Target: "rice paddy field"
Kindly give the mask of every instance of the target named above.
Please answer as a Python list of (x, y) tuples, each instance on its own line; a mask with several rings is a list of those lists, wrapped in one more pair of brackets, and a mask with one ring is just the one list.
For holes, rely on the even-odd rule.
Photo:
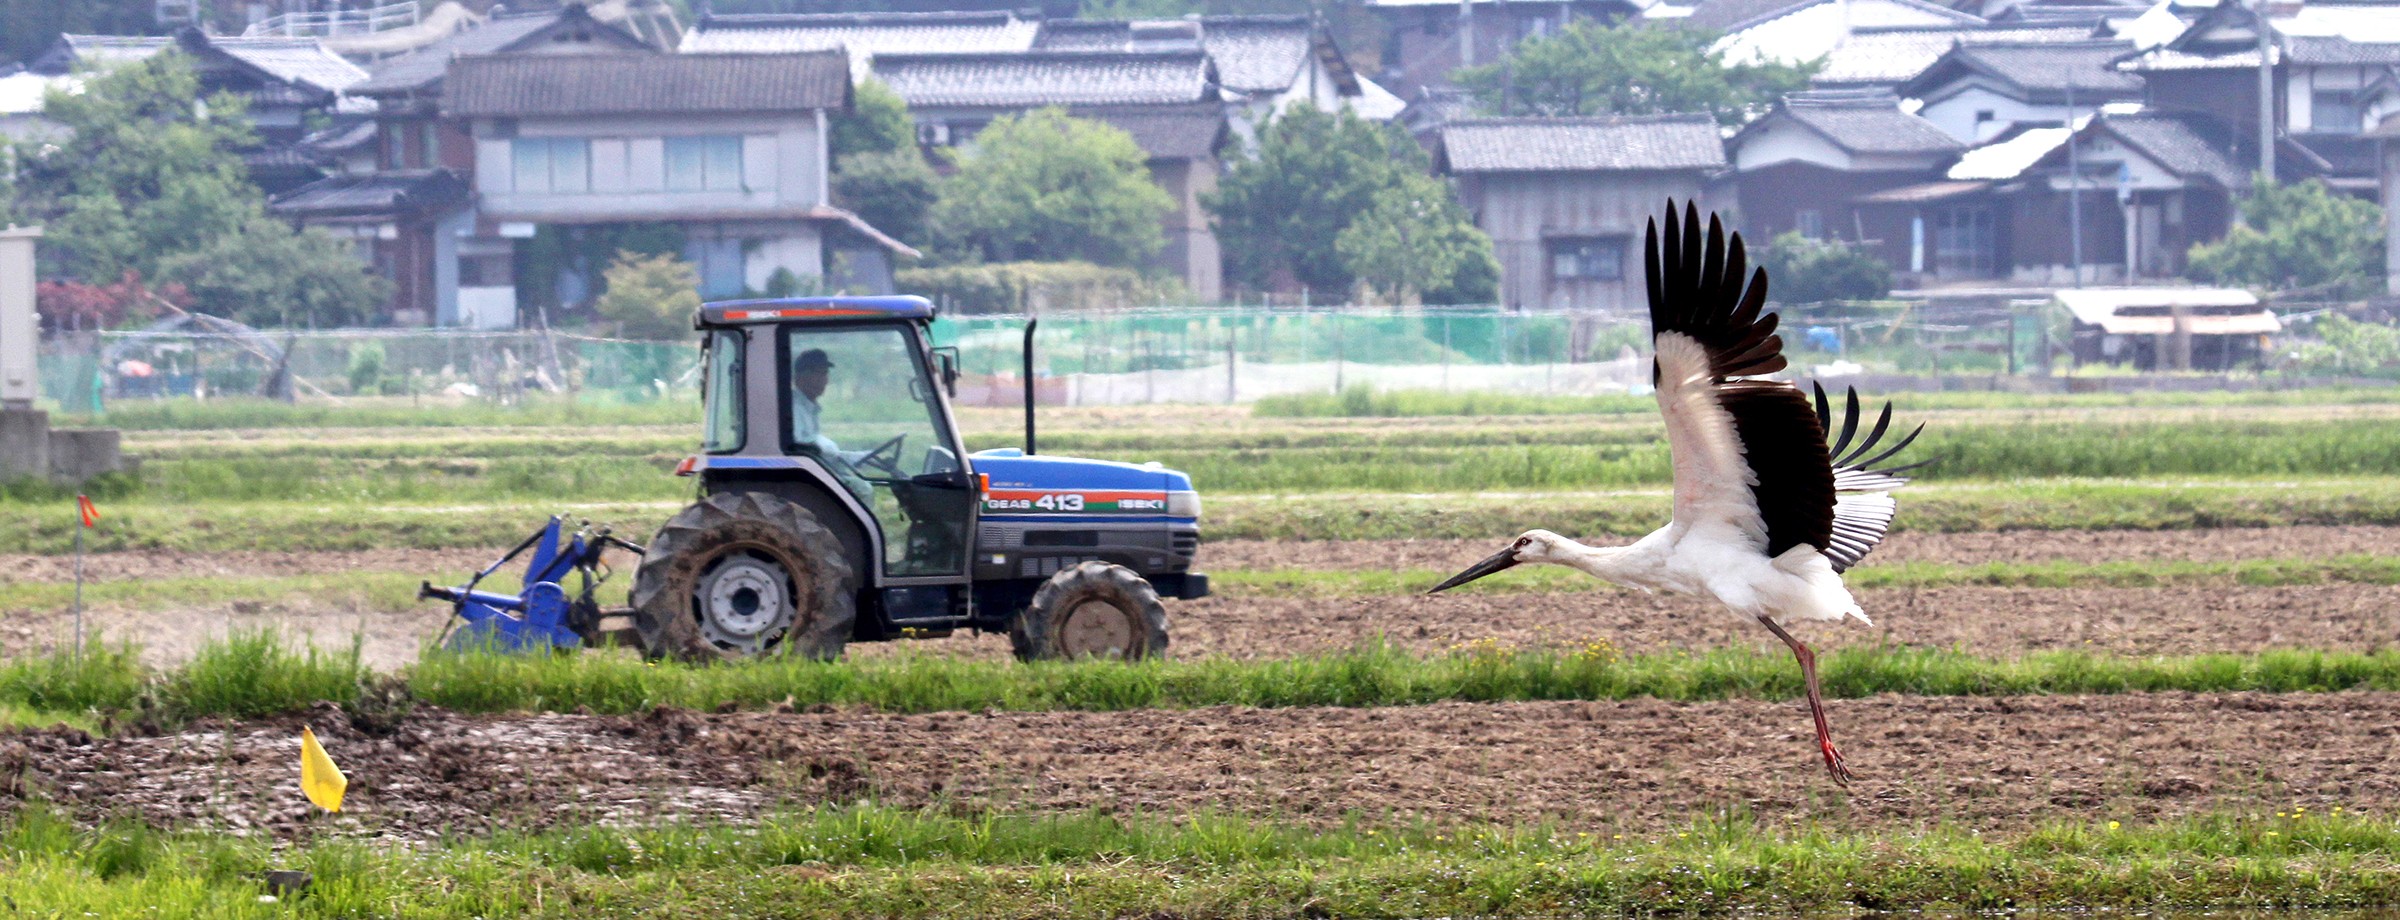
[[(414, 600), (420, 580), (457, 581), (555, 512), (608, 522), (638, 539), (692, 496), (669, 469), (693, 447), (696, 406), (155, 405), (114, 411), (142, 473), (100, 484), (83, 603), (94, 647), (73, 652), (73, 495), (21, 484), (0, 499), (0, 905), (35, 916), (492, 916), (1425, 917), (2064, 909), (2377, 913), (2400, 906), (2400, 394), (2389, 390), (2129, 395), (1902, 394), (1901, 418), (1928, 425), (1912, 454), (1942, 458), (1903, 494), (1896, 533), (1848, 578), (1875, 625), (1803, 629), (1822, 657), (1833, 728), (1860, 779), (1845, 791), (1822, 775), (1789, 653), (1766, 632), (1694, 600), (1609, 589), (1568, 570), (1518, 569), (1433, 598), (1423, 590), (1534, 526), (1601, 543), (1629, 540), (1666, 520), (1668, 457), (1648, 399), (1523, 400), (1491, 395), (1357, 392), (1233, 406), (1045, 410), (1044, 452), (1162, 463), (1191, 473), (1206, 497), (1202, 559), (1217, 596), (1171, 605), (1168, 661), (1018, 665), (998, 635), (853, 646), (844, 660), (691, 668), (614, 652), (536, 659), (422, 654), (447, 609)], [(301, 727), (313, 729), (352, 780), (341, 814), (310, 807), (297, 786)], [(1016, 413), (968, 411), (970, 448), (1016, 445)], [(272, 870), (309, 871), (305, 890), (271, 888)]]

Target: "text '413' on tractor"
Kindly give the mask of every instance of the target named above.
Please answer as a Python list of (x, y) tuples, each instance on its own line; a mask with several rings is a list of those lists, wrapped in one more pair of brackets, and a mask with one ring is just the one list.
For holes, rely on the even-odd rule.
[[(703, 661), (780, 654), (835, 658), (849, 642), (948, 634), (959, 629), (1008, 633), (1019, 658), (1154, 658), (1169, 644), (1162, 598), (1206, 597), (1209, 579), (1191, 568), (1199, 543), (1200, 499), (1186, 474), (1158, 466), (1035, 454), (1032, 396), (1033, 321), (1025, 332), (1026, 447), (965, 453), (949, 402), (960, 370), (956, 350), (931, 346), (932, 305), (918, 297), (833, 297), (712, 303), (702, 308), (704, 395), (703, 451), (679, 464), (676, 474), (698, 477), (700, 497), (640, 545), (588, 527), (571, 533), (561, 517), (458, 588), (424, 587), (419, 594), (454, 604), (450, 645), (489, 643), (509, 650), (572, 648), (608, 637), (632, 640), (648, 655)], [(602, 607), (596, 597), (609, 572), (601, 557), (612, 549), (639, 555), (628, 607)], [(519, 594), (502, 594), (479, 587), (483, 579), (530, 552)]]

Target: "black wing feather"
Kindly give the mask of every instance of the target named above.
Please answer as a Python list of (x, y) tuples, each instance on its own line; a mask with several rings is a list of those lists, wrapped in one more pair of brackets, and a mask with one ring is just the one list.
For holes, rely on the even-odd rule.
[(1767, 532), (1767, 553), (1772, 557), (1803, 543), (1822, 549), (1831, 543), (1836, 489), (1819, 418), (1802, 392), (1782, 381), (1741, 379), (1785, 369), (1775, 313), (1763, 313), (1768, 289), (1765, 272), (1750, 267), (1740, 234), (1728, 234), (1713, 213), (1703, 238), (1697, 208), (1687, 202), (1680, 220), (1671, 201), (1664, 222), (1653, 221), (1645, 245), (1653, 334), (1680, 333), (1699, 343), (1708, 355), (1714, 398), (1731, 417), (1755, 483), (1750, 490)]
[[(1935, 462), (1931, 459), (1896, 467), (1874, 468), (1910, 445), (1924, 429), (1922, 424), (1888, 448), (1870, 456), (1888, 430), (1894, 407), (1886, 402), (1876, 423), (1853, 450), (1849, 446), (1861, 418), (1861, 404), (1855, 388), (1847, 388), (1845, 412), (1840, 438), (1827, 455), (1841, 458), (1831, 462), (1838, 493), (1881, 493), (1904, 486), (1909, 480), (1899, 474)], [(1833, 508), (1832, 542), (1823, 548), (1837, 573), (1855, 565), (1884, 538), (1892, 519), (1892, 507), (1882, 502), (1838, 502)], [(1814, 385), (1819, 424), (1829, 431), (1834, 426), (1822, 385)]]

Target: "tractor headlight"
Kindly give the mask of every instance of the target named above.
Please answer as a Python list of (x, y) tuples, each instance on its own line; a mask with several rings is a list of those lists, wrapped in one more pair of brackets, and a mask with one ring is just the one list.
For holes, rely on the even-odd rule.
[(1195, 491), (1171, 491), (1166, 493), (1166, 508), (1168, 516), (1198, 518), (1202, 511), (1202, 504), (1199, 494)]

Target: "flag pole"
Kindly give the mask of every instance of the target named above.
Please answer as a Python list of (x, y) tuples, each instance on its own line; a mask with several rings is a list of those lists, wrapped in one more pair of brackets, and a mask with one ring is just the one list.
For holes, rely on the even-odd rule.
[(75, 551), (74, 628), (74, 643), (73, 660), (79, 660), (84, 641), (83, 612), (83, 598), (84, 526), (77, 526), (75, 530), (74, 547)]

